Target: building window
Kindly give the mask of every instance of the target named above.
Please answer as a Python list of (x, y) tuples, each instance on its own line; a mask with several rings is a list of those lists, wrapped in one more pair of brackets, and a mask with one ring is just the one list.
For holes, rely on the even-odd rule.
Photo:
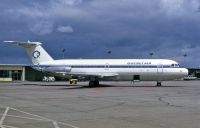
[(10, 74), (9, 76), (9, 70), (0, 70), (0, 78), (9, 78)]
[(12, 70), (12, 79), (15, 80), (21, 80), (22, 72), (21, 70)]

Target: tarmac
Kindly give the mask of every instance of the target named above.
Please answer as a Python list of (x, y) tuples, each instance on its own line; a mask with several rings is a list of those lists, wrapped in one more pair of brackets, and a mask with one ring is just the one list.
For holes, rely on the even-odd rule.
[(162, 87), (156, 87), (156, 82), (139, 82), (135, 83), (127, 82), (100, 82), (101, 87), (90, 88), (87, 86), (88, 82), (79, 82), (78, 85), (70, 86), (68, 82), (29, 82), (7, 83), (0, 83), (0, 127), (3, 128), (200, 128), (200, 81), (170, 81), (164, 82)]

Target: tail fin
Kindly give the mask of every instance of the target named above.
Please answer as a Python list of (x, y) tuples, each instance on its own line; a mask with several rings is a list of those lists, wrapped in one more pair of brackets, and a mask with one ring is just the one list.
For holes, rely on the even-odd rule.
[(39, 42), (33, 42), (27, 41), (29, 42), (12, 41), (5, 41), (3, 42), (14, 44), (16, 44), (24, 48), (32, 61), (33, 64), (39, 64), (47, 62), (53, 61), (53, 58), (45, 51), (41, 45), (43, 44)]

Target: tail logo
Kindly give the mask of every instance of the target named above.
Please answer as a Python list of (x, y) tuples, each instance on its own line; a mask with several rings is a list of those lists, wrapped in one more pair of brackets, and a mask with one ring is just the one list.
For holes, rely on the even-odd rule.
[(40, 52), (38, 51), (34, 51), (33, 54), (32, 54), (35, 59), (38, 58), (39, 58), (40, 54)]

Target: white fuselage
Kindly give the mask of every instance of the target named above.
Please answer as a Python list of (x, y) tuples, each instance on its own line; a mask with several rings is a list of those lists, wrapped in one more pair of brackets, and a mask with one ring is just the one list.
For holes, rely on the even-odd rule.
[(179, 64), (176, 62), (172, 60), (162, 59), (74, 59), (72, 60), (69, 59), (65, 60), (55, 60), (50, 62), (40, 63), (41, 64), (32, 66), (38, 70), (40, 70), (52, 73), (56, 75), (63, 76), (63, 77), (70, 76), (87, 76), (91, 77), (108, 78), (114, 80), (123, 80), (132, 81), (136, 80), (149, 81), (157, 81), (172, 80), (181, 78), (188, 75), (188, 70), (184, 68), (180, 68)]
[(188, 70), (184, 68), (180, 68), (179, 64), (173, 60), (161, 59), (76, 59), (72, 60), (68, 59), (64, 60), (54, 60), (41, 45), (41, 42), (33, 42), (27, 41), (29, 42), (17, 41), (3, 41), (6, 43), (16, 44), (24, 48), (32, 61), (33, 65), (32, 67), (38, 70), (50, 73), (56, 76), (69, 77), (69, 78), (74, 76), (77, 77), (89, 77), (90, 79), (89, 85), (91, 86), (95, 85), (99, 85), (98, 79), (100, 78), (116, 80), (128, 80), (132, 81), (139, 80), (157, 81), (157, 86), (161, 86), (161, 81), (178, 79), (188, 75)]

